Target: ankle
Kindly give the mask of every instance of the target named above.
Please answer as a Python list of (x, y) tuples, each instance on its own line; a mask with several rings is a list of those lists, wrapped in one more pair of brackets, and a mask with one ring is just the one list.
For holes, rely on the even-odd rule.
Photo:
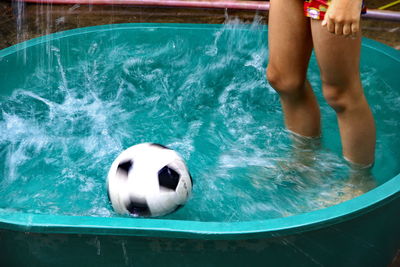
[(305, 136), (295, 132), (288, 129), (287, 130), (288, 132), (295, 148), (316, 150), (316, 149), (320, 148), (321, 144), (321, 134), (314, 136)]
[(348, 163), (349, 166), (352, 171), (358, 171), (356, 172), (363, 171), (368, 172), (372, 169), (374, 165), (374, 161), (373, 161), (370, 163), (365, 164), (363, 163), (357, 163), (349, 159), (345, 156), (343, 156), (344, 160)]

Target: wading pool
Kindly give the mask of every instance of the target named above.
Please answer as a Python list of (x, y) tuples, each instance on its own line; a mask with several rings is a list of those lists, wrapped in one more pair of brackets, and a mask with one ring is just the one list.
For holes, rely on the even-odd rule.
[[(244, 25), (234, 21), (224, 25), (180, 24), (116, 24), (77, 29), (36, 38), (0, 51), (0, 195), (0, 259), (3, 266), (93, 266), (139, 266), (144, 265), (189, 266), (387, 266), (400, 248), (400, 109), (400, 81), (395, 70), (400, 69), (399, 51), (365, 38), (362, 44), (361, 77), (376, 120), (378, 134), (376, 160), (371, 177), (378, 186), (359, 196), (348, 191), (358, 191), (357, 185), (346, 187), (348, 169), (341, 158), (339, 135), (333, 111), (324, 103), (320, 94), (317, 66), (314, 57), (310, 65), (309, 78), (318, 96), (324, 121), (322, 144), (315, 152), (301, 149), (295, 154), (283, 125), (279, 99), (265, 80), (267, 54), (267, 27), (256, 24)], [(160, 218), (133, 218), (115, 215), (108, 202), (105, 189), (105, 177), (112, 160), (125, 148), (138, 142), (156, 142), (170, 146), (183, 155), (193, 175), (194, 187), (192, 199), (176, 213)]]

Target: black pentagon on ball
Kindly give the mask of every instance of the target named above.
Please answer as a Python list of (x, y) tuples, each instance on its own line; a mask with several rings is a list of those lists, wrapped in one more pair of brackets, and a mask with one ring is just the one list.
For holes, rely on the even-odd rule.
[(154, 146), (165, 149), (171, 149), (163, 145), (156, 143), (150, 143), (151, 146)]
[(129, 173), (129, 172), (133, 167), (133, 161), (131, 160), (126, 161), (120, 162), (117, 168), (117, 171), (124, 173), (127, 177)]
[(158, 173), (158, 178), (160, 187), (162, 187), (167, 188), (172, 190), (176, 190), (177, 187), (179, 182), (180, 177), (179, 173), (167, 165), (166, 164)]
[(146, 201), (144, 200), (130, 199), (130, 201), (126, 207), (130, 214), (134, 216), (150, 216), (151, 214), (151, 213)]

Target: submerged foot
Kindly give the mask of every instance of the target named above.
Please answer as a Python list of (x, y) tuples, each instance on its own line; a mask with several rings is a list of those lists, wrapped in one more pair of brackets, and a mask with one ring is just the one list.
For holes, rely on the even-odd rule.
[(321, 137), (308, 137), (302, 136), (288, 130), (292, 144), (289, 157), (286, 159), (278, 162), (278, 166), (285, 171), (292, 171), (303, 172), (312, 169), (317, 159), (318, 152), (321, 147)]

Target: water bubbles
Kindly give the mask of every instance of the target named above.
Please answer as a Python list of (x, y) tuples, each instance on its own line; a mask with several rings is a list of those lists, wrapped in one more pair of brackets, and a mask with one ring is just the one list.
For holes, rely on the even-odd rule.
[[(246, 30), (236, 19), (202, 38), (189, 31), (185, 34), (159, 29), (135, 29), (135, 33), (115, 34), (110, 47), (108, 34), (94, 34), (87, 38), (77, 37), (65, 46), (61, 41), (45, 47), (50, 51), (26, 78), (24, 87), (14, 88), (12, 96), (2, 97), (0, 104), (0, 170), (5, 178), (0, 181), (0, 206), (25, 212), (93, 216), (115, 216), (108, 202), (105, 190), (105, 178), (111, 162), (124, 149), (136, 143), (147, 142), (162, 143), (178, 151), (187, 161), (194, 179), (193, 197), (185, 207), (165, 218), (208, 221), (232, 221), (255, 220), (287, 216), (330, 206), (353, 197), (364, 191), (350, 174), (347, 164), (342, 160), (338, 151), (331, 151), (325, 147), (295, 146), (284, 128), (279, 98), (266, 82), (265, 71), (267, 57), (266, 32), (262, 30), (257, 20)], [(319, 82), (314, 74), (311, 78), (312, 83)], [(327, 127), (334, 130), (333, 122), (329, 121)]]

